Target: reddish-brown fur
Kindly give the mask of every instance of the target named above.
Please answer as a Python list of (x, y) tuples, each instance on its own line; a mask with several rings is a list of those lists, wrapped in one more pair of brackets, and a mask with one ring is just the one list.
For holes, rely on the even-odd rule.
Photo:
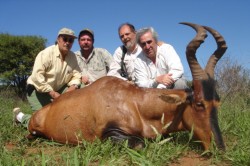
[[(76, 137), (77, 133), (81, 134), (84, 139), (91, 141), (97, 137), (102, 139), (102, 133), (108, 123), (113, 122), (127, 133), (138, 133), (141, 137), (154, 138), (156, 134), (149, 125), (154, 126), (159, 132), (163, 132), (161, 127), (173, 120), (175, 114), (178, 114), (177, 107), (186, 103), (187, 92), (180, 90), (165, 90), (141, 88), (135, 86), (115, 77), (108, 77), (108, 76), (98, 80), (91, 85), (79, 90), (63, 94), (52, 103), (35, 113), (30, 121), (29, 129), (38, 133), (42, 133), (46, 137), (61, 142), (77, 143), (81, 138)], [(164, 124), (161, 124), (161, 119), (164, 112), (165, 120)]]
[[(62, 143), (78, 144), (82, 140), (94, 141), (96, 138), (103, 139), (110, 136), (117, 140), (122, 139), (127, 139), (131, 138), (132, 146), (134, 141), (139, 138), (154, 138), (158, 135), (155, 130), (164, 135), (173, 132), (184, 130), (193, 130), (196, 137), (201, 140), (203, 145), (206, 150), (209, 148), (213, 133), (218, 147), (224, 150), (224, 145), (217, 121), (217, 109), (219, 100), (214, 88), (214, 84), (213, 77), (209, 77), (198, 79), (193, 68), (197, 68), (191, 62), (190, 66), (193, 76), (194, 96), (184, 90), (169, 90), (163, 89), (141, 88), (130, 84), (120, 79), (113, 77), (103, 77), (92, 84), (82, 89), (66, 93), (62, 95), (50, 104), (33, 114), (29, 124), (29, 130), (32, 136), (41, 136)], [(195, 44), (197, 37), (187, 48), (187, 55), (188, 61), (192, 61), (192, 56), (196, 57), (193, 51), (193, 47), (195, 50), (199, 47)], [(183, 23), (194, 27), (195, 24), (187, 23)], [(172, 123), (169, 127), (165, 128), (166, 125)], [(202, 38), (198, 35), (198, 39)]]

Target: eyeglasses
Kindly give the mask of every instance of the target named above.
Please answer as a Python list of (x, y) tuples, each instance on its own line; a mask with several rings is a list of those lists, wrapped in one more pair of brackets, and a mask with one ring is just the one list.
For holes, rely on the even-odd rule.
[(62, 36), (63, 41), (66, 43), (66, 42), (73, 43), (74, 42), (74, 38), (66, 37), (67, 36)]

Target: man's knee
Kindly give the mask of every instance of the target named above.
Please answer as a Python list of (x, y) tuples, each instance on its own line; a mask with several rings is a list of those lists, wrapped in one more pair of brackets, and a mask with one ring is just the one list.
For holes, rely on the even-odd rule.
[(184, 78), (182, 77), (176, 81), (174, 85), (174, 88), (172, 89), (187, 89), (188, 88), (187, 84), (187, 80)]

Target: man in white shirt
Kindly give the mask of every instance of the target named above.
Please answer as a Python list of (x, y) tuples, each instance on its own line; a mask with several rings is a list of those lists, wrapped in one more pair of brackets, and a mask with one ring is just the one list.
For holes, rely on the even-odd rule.
[(132, 24), (128, 23), (125, 23), (120, 25), (118, 29), (118, 33), (119, 37), (123, 44), (123, 45), (118, 47), (115, 51), (113, 57), (115, 62), (112, 63), (110, 67), (110, 71), (108, 73), (109, 76), (115, 76), (122, 79), (128, 81), (133, 82), (135, 81), (134, 72), (134, 62), (136, 58), (139, 54), (142, 51), (140, 47), (136, 42), (136, 32), (135, 28)]
[(153, 88), (159, 88), (180, 89), (184, 89), (188, 88), (185, 80), (183, 76), (184, 70), (180, 59), (178, 55), (172, 46), (168, 44), (164, 43), (161, 46), (157, 45), (158, 41), (158, 36), (152, 27), (145, 28), (138, 30), (136, 38), (137, 42), (143, 50), (136, 59), (135, 64), (135, 82), (138, 86), (142, 87)]

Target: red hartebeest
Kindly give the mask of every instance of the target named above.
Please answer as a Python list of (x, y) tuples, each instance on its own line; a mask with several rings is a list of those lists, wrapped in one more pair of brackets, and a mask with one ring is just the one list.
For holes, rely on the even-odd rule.
[[(189, 92), (184, 90), (175, 90), (144, 88), (137, 87), (126, 82), (118, 78), (106, 76), (100, 79), (89, 86), (82, 89), (71, 92), (65, 93), (48, 105), (33, 114), (29, 124), (30, 138), (36, 136), (40, 136), (62, 143), (78, 144), (82, 139), (92, 141), (98, 138), (102, 140), (110, 137), (114, 141), (126, 139), (131, 147), (135, 146), (143, 140), (142, 138), (155, 138), (157, 134), (155, 130), (164, 135), (173, 132), (185, 130), (193, 130), (195, 137), (202, 141), (205, 150), (209, 149), (210, 143), (213, 135), (218, 148), (223, 149), (225, 148), (219, 127), (217, 117), (217, 111), (219, 103), (219, 98), (215, 90), (214, 69), (217, 62), (222, 56), (227, 48), (226, 44), (222, 36), (216, 31), (208, 27), (190, 23), (181, 23), (191, 26), (197, 31), (197, 35), (188, 45), (186, 51), (187, 60), (190, 67), (193, 79), (193, 91)], [(196, 51), (207, 36), (206, 31), (210, 32), (216, 40), (218, 48), (210, 58), (204, 71), (198, 63), (195, 55)]]

